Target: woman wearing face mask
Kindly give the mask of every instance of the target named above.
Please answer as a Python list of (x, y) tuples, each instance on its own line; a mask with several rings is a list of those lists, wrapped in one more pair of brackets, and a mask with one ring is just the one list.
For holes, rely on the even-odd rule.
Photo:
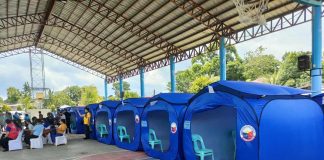
[(90, 137), (90, 131), (91, 133), (90, 129), (90, 125), (91, 113), (89, 112), (89, 108), (85, 108), (85, 114), (83, 118), (83, 122), (85, 127), (85, 138), (83, 139), (89, 139)]

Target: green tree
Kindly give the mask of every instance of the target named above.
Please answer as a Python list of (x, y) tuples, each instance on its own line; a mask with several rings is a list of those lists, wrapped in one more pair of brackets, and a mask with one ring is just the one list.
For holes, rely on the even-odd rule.
[(191, 84), (188, 91), (191, 93), (196, 93), (202, 89), (206, 86), (220, 79), (218, 78), (220, 77), (213, 77), (211, 78), (206, 76), (203, 76), (196, 78)]
[(28, 82), (25, 82), (23, 86), (23, 91), (22, 89), (21, 95), (24, 97), (31, 97), (31, 93), (32, 91), (30, 86)]
[(278, 84), (283, 85), (294, 87), (301, 87), (307, 85), (310, 81), (310, 77), (308, 72), (299, 71), (298, 68), (298, 57), (304, 55), (309, 55), (312, 53), (308, 52), (288, 52), (283, 56), (283, 60), (280, 66), (278, 73)]
[(5, 112), (12, 111), (12, 108), (6, 104), (5, 103), (2, 107), (2, 111)]
[(32, 90), (31, 92), (31, 88), (28, 82), (25, 82), (23, 86), (23, 90), (21, 91), (21, 95), (19, 99), (19, 103), (23, 104), (22, 105), (22, 108), (27, 109), (33, 109), (34, 107), (32, 103), (31, 94)]
[(48, 93), (48, 98), (44, 100), (44, 106), (49, 109), (54, 106), (55, 107), (53, 99), (54, 93), (52, 90), (49, 90)]
[(24, 96), (26, 97), (21, 97), (19, 101), (22, 105), (23, 108), (28, 109), (34, 109), (35, 108), (32, 103), (31, 97), (29, 96)]
[(82, 90), (81, 100), (81, 104), (86, 105), (88, 104), (101, 102), (103, 100), (101, 96), (100, 97), (98, 91), (96, 87), (91, 85), (92, 86), (85, 86), (81, 88)]
[[(176, 74), (176, 88), (177, 92), (184, 93), (190, 92), (188, 90), (191, 83), (196, 77), (196, 75), (192, 70), (190, 67), (189, 69), (182, 71), (178, 71)], [(171, 83), (169, 82), (168, 81), (167, 88), (170, 92), (171, 90)]]
[(139, 96), (137, 92), (130, 91), (126, 91), (124, 95), (124, 99), (131, 98), (138, 98)]
[(54, 92), (54, 94), (52, 96), (52, 102), (48, 104), (48, 106), (46, 107), (51, 108), (53, 106), (59, 107), (60, 106), (64, 105), (68, 105), (72, 106), (73, 104), (73, 102), (70, 98), (66, 93), (62, 91), (57, 91), (59, 92)]
[(64, 92), (67, 93), (67, 94), (70, 98), (75, 104), (78, 104), (81, 99), (82, 91), (80, 87), (78, 86), (73, 86), (69, 87), (68, 86), (65, 90), (64, 88)]
[(239, 60), (235, 60), (233, 61), (229, 61), (227, 64), (227, 79), (230, 80), (240, 80), (244, 81), (245, 80), (244, 73), (244, 64)]
[(13, 87), (9, 87), (7, 90), (7, 98), (8, 96), (7, 101), (8, 103), (13, 104), (17, 103), (21, 96), (20, 92), (17, 88)]
[(276, 59), (273, 55), (269, 55), (264, 53), (265, 50), (266, 49), (261, 46), (254, 51), (249, 51), (244, 61), (244, 71), (243, 76), (244, 74), (245, 79), (252, 81), (260, 77), (264, 77), (266, 75), (271, 75), (275, 73), (279, 69), (280, 61)]
[[(119, 88), (120, 90), (119, 83), (120, 82), (116, 82), (114, 83), (113, 84), (113, 88), (112, 88), (114, 91), (115, 95), (119, 100), (120, 96), (120, 92)], [(123, 91), (126, 92), (126, 91), (130, 91), (130, 84), (128, 82), (124, 81), (123, 82)]]
[[(185, 93), (192, 92), (192, 91), (196, 92), (195, 88), (189, 92), (189, 88), (192, 87), (192, 83), (196, 80), (195, 84), (197, 88), (201, 88), (200, 86), (204, 85), (205, 80), (211, 77), (219, 76), (219, 67), (220, 69), (219, 60), (219, 56), (216, 52), (215, 46), (210, 46), (205, 52), (195, 57), (191, 60), (192, 66), (185, 70), (176, 72), (176, 82), (177, 82), (176, 86), (177, 92), (181, 92)], [(233, 45), (226, 46), (227, 54), (226, 58), (227, 62), (227, 78), (231, 80), (245, 80), (243, 73), (244, 73), (244, 67), (243, 62), (236, 49)], [(167, 85), (167, 89), (170, 91), (171, 86), (170, 81)], [(199, 82), (204, 84), (196, 84)]]
[(3, 98), (1, 96), (0, 98), (0, 104), (3, 104), (4, 102)]
[(22, 106), (18, 106), (17, 109), (19, 111), (23, 111), (24, 110)]
[(120, 99), (115, 96), (111, 95), (108, 97), (108, 100), (118, 100)]

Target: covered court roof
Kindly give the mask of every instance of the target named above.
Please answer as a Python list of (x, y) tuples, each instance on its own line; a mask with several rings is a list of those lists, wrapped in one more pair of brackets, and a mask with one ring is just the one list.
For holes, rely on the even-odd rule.
[(139, 67), (145, 67), (145, 72), (169, 65), (169, 56), (174, 55), (177, 62), (191, 58), (203, 52), (210, 45), (218, 45), (220, 35), (228, 38), (227, 43), (234, 44), (312, 20), (311, 19), (311, 7), (289, 0), (270, 0), (268, 9), (264, 14), (268, 21), (266, 25), (260, 26), (255, 24), (247, 25), (240, 23), (238, 13), (233, 2), (228, 0), (111, 0), (0, 0), (0, 55), (12, 54), (17, 49), (26, 50), (26, 47), (34, 47), (44, 49), (46, 54), (64, 61), (102, 77), (107, 76), (109, 82), (117, 81), (119, 73), (125, 78), (139, 74)]

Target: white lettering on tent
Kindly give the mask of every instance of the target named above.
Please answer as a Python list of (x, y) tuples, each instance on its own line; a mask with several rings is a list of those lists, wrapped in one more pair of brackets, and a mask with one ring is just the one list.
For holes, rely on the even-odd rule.
[(147, 127), (147, 121), (142, 121), (141, 124), (142, 127)]
[(189, 121), (185, 121), (184, 124), (184, 129), (190, 130), (191, 126), (191, 122)]
[(212, 86), (208, 86), (208, 89), (209, 93), (215, 93), (213, 87)]
[(113, 125), (112, 124), (112, 120), (110, 118), (109, 120), (109, 126)]

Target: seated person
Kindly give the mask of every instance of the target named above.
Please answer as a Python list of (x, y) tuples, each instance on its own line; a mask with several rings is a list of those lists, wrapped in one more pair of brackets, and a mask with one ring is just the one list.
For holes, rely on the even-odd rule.
[(40, 135), (41, 133), (44, 129), (44, 127), (42, 123), (42, 120), (38, 119), (36, 121), (36, 125), (33, 127), (32, 134), (28, 136), (25, 136), (24, 142), (29, 145), (30, 145), (30, 139), (34, 138), (38, 138), (38, 137), (43, 135)]
[(6, 121), (7, 127), (6, 125), (6, 130), (5, 135), (4, 133), (1, 137), (0, 143), (3, 148), (4, 148), (4, 153), (6, 150), (7, 152), (9, 147), (8, 144), (9, 140), (15, 140), (18, 136), (20, 130), (17, 127), (13, 122), (12, 120), (8, 119)]
[(55, 129), (55, 128), (51, 130), (51, 138), (54, 143), (55, 141), (55, 137), (62, 136), (64, 136), (62, 135), (66, 132), (67, 126), (65, 123), (65, 120), (61, 119), (59, 123), (61, 124), (58, 126), (59, 127)]
[(24, 121), (31, 121), (30, 116), (29, 118), (29, 114), (25, 114), (24, 119)]
[(32, 121), (25, 121), (24, 124), (25, 122), (25, 127), (24, 134), (27, 135), (31, 135), (31, 131), (32, 131), (34, 126), (33, 125), (31, 122)]
[(45, 127), (43, 134), (44, 137), (47, 137), (49, 133), (53, 132), (51, 131), (54, 127), (54, 131), (56, 127), (55, 126), (56, 122), (53, 120), (55, 119), (51, 120), (47, 118), (45, 118), (44, 129)]
[(36, 125), (37, 117), (33, 116), (35, 117), (32, 117), (32, 121), (31, 121), (33, 125)]

